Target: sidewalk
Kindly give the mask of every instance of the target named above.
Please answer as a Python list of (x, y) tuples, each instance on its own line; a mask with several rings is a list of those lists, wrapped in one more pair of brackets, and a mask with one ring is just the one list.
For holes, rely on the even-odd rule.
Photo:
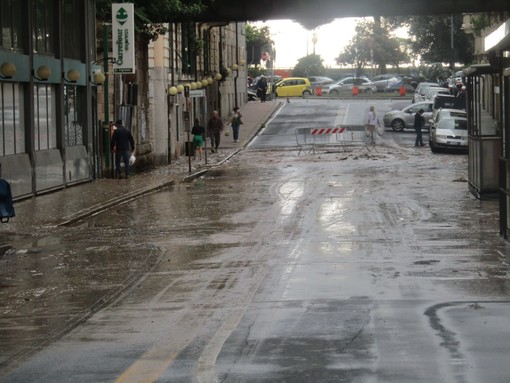
[(20, 201), (15, 203), (16, 216), (7, 223), (0, 226), (0, 231), (14, 232), (34, 226), (59, 226), (73, 223), (96, 213), (134, 198), (169, 186), (175, 183), (198, 177), (214, 166), (218, 166), (241, 150), (257, 133), (260, 129), (274, 113), (280, 105), (280, 101), (271, 101), (263, 103), (254, 101), (243, 105), (240, 109), (243, 116), (243, 124), (240, 129), (239, 143), (234, 143), (231, 129), (228, 125), (229, 136), (222, 135), (218, 153), (207, 152), (207, 165), (203, 156), (202, 161), (191, 159), (191, 173), (189, 167), (189, 160), (185, 155), (168, 165), (159, 166), (152, 170), (136, 174), (128, 179), (99, 179), (89, 183), (81, 184), (51, 193)]

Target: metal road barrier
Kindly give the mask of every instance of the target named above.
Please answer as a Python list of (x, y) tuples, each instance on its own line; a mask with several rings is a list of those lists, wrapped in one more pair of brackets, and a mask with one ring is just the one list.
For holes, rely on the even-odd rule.
[(360, 125), (358, 126), (351, 126), (347, 127), (339, 126), (332, 128), (299, 128), (295, 130), (296, 139), (296, 143), (299, 148), (298, 157), (302, 151), (308, 154), (312, 153), (315, 154), (318, 149), (328, 150), (337, 149), (344, 151), (348, 151), (350, 147), (357, 145), (370, 150), (369, 143), (369, 138), (367, 134), (365, 126)]

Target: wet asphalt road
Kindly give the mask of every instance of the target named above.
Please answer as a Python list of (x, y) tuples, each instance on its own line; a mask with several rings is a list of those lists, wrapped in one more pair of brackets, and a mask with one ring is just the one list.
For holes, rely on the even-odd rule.
[[(413, 148), (414, 134), (386, 132), (372, 151), (353, 146), (347, 151), (322, 151), (314, 155), (296, 155), (294, 130), (316, 120), (323, 124), (358, 121), (370, 104), (356, 103), (341, 106), (330, 101), (315, 108), (307, 101), (291, 101), (273, 119), (250, 147), (224, 166), (189, 184), (182, 184), (136, 200), (71, 227), (43, 230), (36, 239), (29, 233), (20, 233), (10, 241), (18, 251), (1, 259), (3, 267), (23, 266), (20, 272), (35, 285), (46, 285), (37, 297), (15, 297), (7, 302), (0, 320), (2, 367), (0, 382), (492, 382), (509, 382), (510, 313), (508, 272), (509, 244), (498, 237), (497, 201), (477, 201), (467, 189), (467, 155), (454, 153), (432, 154), (428, 148)], [(65, 330), (65, 322), (81, 314), (85, 320), (72, 330)], [(104, 294), (104, 305), (94, 300)], [(391, 106), (377, 104), (381, 112)]]

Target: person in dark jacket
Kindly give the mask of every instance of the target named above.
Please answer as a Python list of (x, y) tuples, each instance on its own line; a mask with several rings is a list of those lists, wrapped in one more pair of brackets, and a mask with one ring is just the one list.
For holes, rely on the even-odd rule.
[(212, 116), (208, 122), (207, 129), (209, 135), (211, 140), (211, 152), (217, 152), (220, 144), (220, 140), (221, 134), (224, 128), (223, 122), (219, 115), (219, 111), (213, 111)]
[(424, 110), (420, 109), (415, 115), (414, 123), (414, 127), (416, 132), (416, 135), (415, 146), (426, 146), (423, 144), (422, 135), (422, 130), (425, 125), (425, 120), (423, 116)]
[(131, 154), (135, 150), (135, 146), (133, 137), (131, 133), (128, 129), (123, 126), (122, 120), (117, 120), (115, 124), (116, 128), (113, 133), (110, 144), (111, 151), (115, 153), (115, 162), (116, 174), (117, 178), (121, 178), (121, 158), (123, 162), (125, 167), (125, 175), (127, 179), (129, 177), (130, 169), (130, 164), (129, 162)]

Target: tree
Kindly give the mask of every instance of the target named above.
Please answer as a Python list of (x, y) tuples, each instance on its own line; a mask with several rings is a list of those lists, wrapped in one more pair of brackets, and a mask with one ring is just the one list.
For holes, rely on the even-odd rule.
[(310, 55), (306, 56), (299, 59), (297, 64), (293, 70), (293, 76), (298, 77), (307, 77), (312, 76), (323, 75), (325, 71), (325, 68), (323, 64), (323, 60), (320, 56), (315, 54)]
[[(270, 50), (273, 44), (273, 40), (271, 39), (270, 34), (269, 27), (265, 26), (260, 29), (253, 25), (248, 24), (246, 27), (246, 40), (247, 58), (248, 64), (255, 65), (255, 67), (259, 66), (261, 60), (262, 52)], [(271, 57), (270, 59), (275, 59)]]
[[(136, 32), (144, 36), (147, 41), (156, 39), (160, 35), (164, 34), (168, 30), (161, 24), (171, 22), (182, 17), (187, 18), (191, 16), (200, 14), (205, 9), (200, 0), (188, 0), (184, 2), (180, 0), (133, 0), (135, 12), (135, 26)], [(96, 0), (97, 19), (102, 22), (107, 22), (111, 20), (111, 8), (112, 0)]]
[(362, 21), (357, 23), (355, 30), (355, 35), (336, 60), (338, 64), (353, 65), (356, 69), (356, 75), (360, 76), (369, 62), (375, 62), (379, 67), (381, 72), (385, 72), (387, 65), (392, 65), (398, 67), (400, 63), (407, 61), (408, 57), (405, 51), (405, 44), (401, 39), (391, 36), (391, 27), (387, 24), (383, 24), (376, 17), (375, 21)]
[(452, 16), (445, 15), (441, 16), (422, 16), (402, 17), (387, 19), (394, 25), (404, 25), (408, 26), (411, 37), (411, 48), (414, 54), (419, 55), (425, 62), (432, 63), (452, 63), (451, 36), (451, 21), (453, 18), (453, 31), (454, 61), (464, 64), (468, 64), (472, 62), (474, 51), (474, 36), (467, 34), (461, 29), (463, 16), (459, 14)]

